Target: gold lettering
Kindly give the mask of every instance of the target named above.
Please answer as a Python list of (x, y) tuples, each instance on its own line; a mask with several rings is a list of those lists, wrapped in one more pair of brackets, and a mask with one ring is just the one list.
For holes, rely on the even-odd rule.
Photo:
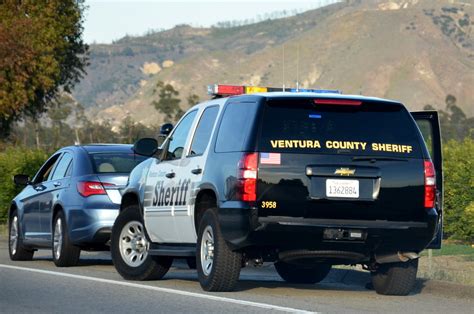
[(279, 141), (275, 140), (270, 140), (272, 148), (277, 148), (277, 142)]
[(320, 142), (317, 140), (315, 141), (314, 142), (314, 146), (312, 147), (317, 148), (321, 148)]
[(278, 147), (281, 148), (285, 148), (285, 143), (284, 142), (286, 141), (282, 140), (278, 140)]
[(364, 142), (359, 143), (361, 144), (362, 148), (362, 150), (365, 150), (366, 144), (368, 143)]
[(332, 146), (332, 142), (330, 141), (326, 141), (326, 148), (330, 148), (328, 149), (334, 148)]

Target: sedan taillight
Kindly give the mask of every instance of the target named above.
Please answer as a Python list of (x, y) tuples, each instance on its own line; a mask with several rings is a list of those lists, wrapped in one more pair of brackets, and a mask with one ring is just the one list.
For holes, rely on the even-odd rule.
[(77, 189), (79, 193), (80, 194), (85, 197), (88, 197), (92, 195), (105, 195), (106, 193), (104, 186), (114, 186), (114, 184), (97, 182), (98, 181), (83, 181), (77, 183)]

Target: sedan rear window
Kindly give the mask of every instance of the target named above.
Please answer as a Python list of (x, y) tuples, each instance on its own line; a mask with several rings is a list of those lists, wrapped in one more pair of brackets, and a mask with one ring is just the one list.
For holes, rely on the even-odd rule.
[(90, 155), (94, 168), (94, 173), (130, 173), (136, 165), (149, 158), (131, 153), (94, 153)]

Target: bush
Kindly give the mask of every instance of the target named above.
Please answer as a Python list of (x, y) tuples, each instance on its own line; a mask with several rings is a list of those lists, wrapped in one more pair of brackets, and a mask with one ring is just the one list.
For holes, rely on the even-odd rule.
[(470, 243), (474, 243), (474, 162), (473, 158), (474, 154), (474, 139), (467, 137), (462, 141), (451, 140), (445, 143), (443, 148), (444, 170), (444, 204), (445, 222), (444, 224), (445, 236), (452, 239), (461, 240)]
[(39, 150), (32, 150), (27, 148), (9, 147), (0, 153), (0, 191), (2, 191), (0, 194), (0, 220), (5, 220), (12, 200), (23, 188), (16, 186), (13, 182), (13, 176), (16, 174), (28, 174), (31, 179), (48, 157), (46, 152)]

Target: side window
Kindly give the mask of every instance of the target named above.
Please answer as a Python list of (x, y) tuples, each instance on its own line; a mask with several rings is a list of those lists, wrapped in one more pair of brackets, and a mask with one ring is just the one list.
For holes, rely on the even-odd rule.
[(235, 152), (241, 150), (247, 137), (249, 131), (253, 123), (257, 106), (257, 103), (229, 103), (226, 108), (220, 126), (216, 144), (215, 152)]
[(59, 153), (55, 155), (54, 155), (43, 165), (39, 171), (35, 176), (34, 180), (33, 178), (33, 183), (36, 184), (46, 181), (51, 172), (55, 165), (58, 160), (58, 159), (61, 154)]
[(165, 158), (165, 160), (170, 160), (177, 159), (181, 158), (188, 135), (197, 112), (197, 110), (195, 110), (186, 115), (176, 127), (173, 132), (171, 136), (168, 140), (169, 141)]
[(198, 125), (194, 134), (193, 141), (191, 147), (190, 156), (198, 155), (202, 155), (206, 149), (210, 139), (215, 122), (217, 115), (219, 111), (219, 107), (217, 106), (206, 108), (201, 117)]
[(72, 154), (68, 153), (64, 153), (60, 160), (59, 161), (57, 167), (56, 167), (52, 176), (51, 180), (57, 180), (65, 177), (68, 169), (72, 162)]

